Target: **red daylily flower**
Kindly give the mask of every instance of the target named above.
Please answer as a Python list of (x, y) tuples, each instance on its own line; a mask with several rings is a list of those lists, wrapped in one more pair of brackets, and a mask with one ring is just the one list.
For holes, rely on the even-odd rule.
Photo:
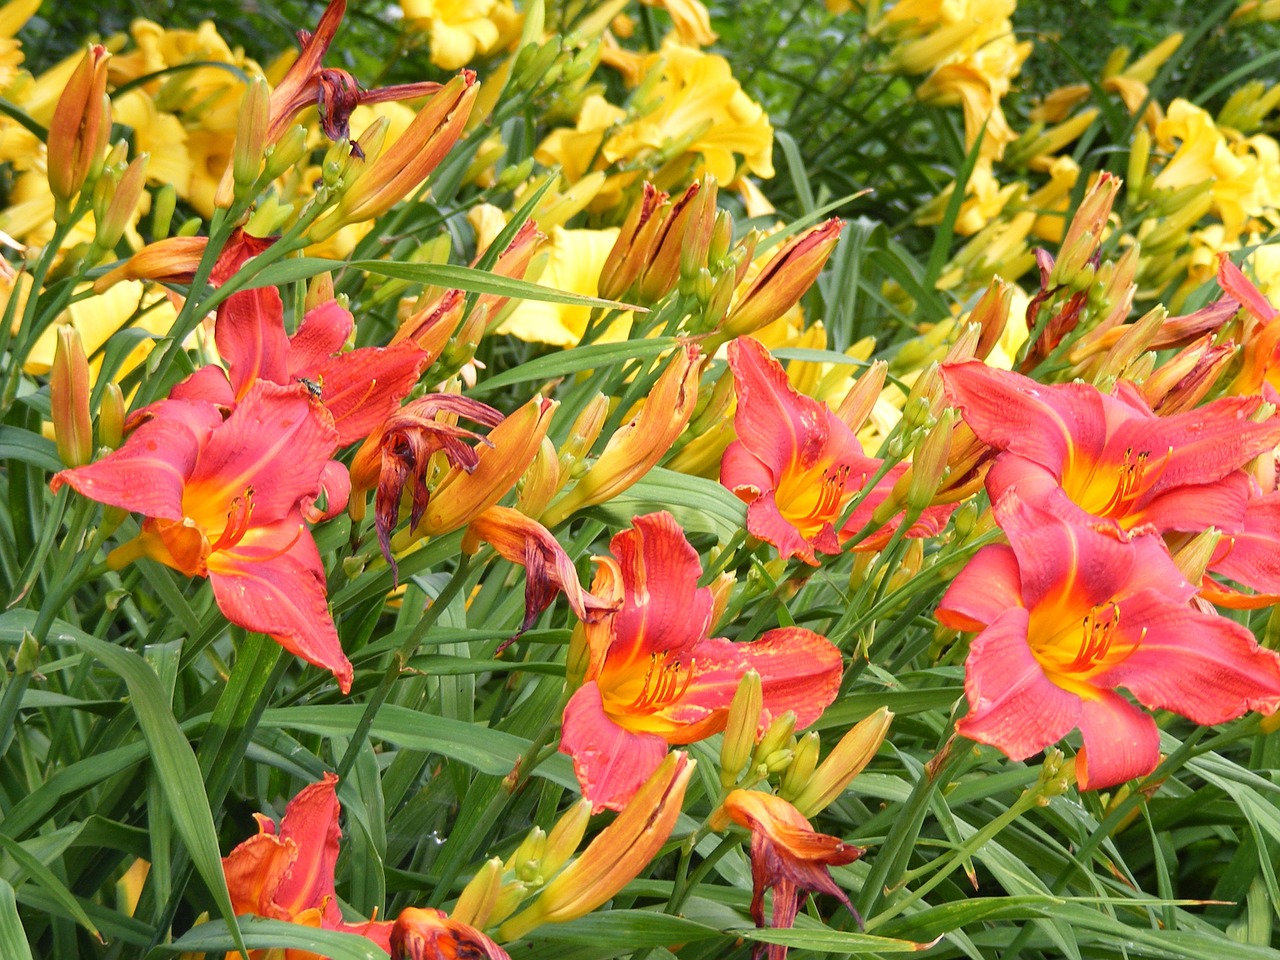
[(1272, 403), (1280, 400), (1280, 312), (1224, 253), (1219, 254), (1218, 283), (1231, 299), (1238, 302), (1247, 311), (1243, 338), (1243, 366), (1231, 388), (1233, 393), (1252, 393), (1262, 391)]
[(618, 608), (584, 627), (591, 655), (584, 684), (574, 694), (565, 708), (561, 750), (571, 756), (584, 795), (598, 809), (620, 809), (665, 757), (668, 745), (690, 744), (723, 730), (733, 696), (745, 671), (755, 669), (762, 678), (764, 697), (761, 730), (780, 712), (795, 711), (798, 729), (813, 723), (837, 694), (842, 671), (839, 651), (822, 636), (800, 627), (774, 629), (750, 644), (709, 637), (713, 603), (711, 589), (696, 587), (702, 572), (699, 558), (670, 514), (661, 512), (634, 518), (633, 528), (616, 534), (609, 545), (614, 557), (597, 558), (599, 566), (591, 592)]
[[(794, 806), (782, 798), (762, 792), (737, 789), (729, 793), (712, 824), (724, 816), (751, 831), (750, 855), (754, 890), (749, 911), (758, 928), (766, 926), (764, 903), (765, 891), (773, 889), (772, 926), (777, 929), (789, 929), (794, 926), (802, 892), (821, 892), (837, 897), (861, 923), (861, 919), (847, 896), (830, 876), (828, 866), (849, 864), (861, 857), (865, 850), (832, 836), (818, 833)], [(755, 944), (753, 955), (756, 959), (767, 951), (768, 960), (785, 960), (788, 948), (785, 944)]]
[(320, 494), (323, 473), (338, 439), (331, 417), (300, 385), (285, 386), (258, 380), (224, 421), (221, 407), (202, 401), (170, 399), (152, 407), (153, 416), (136, 429), (121, 448), (92, 464), (58, 473), (50, 484), (55, 491), (65, 483), (90, 499), (146, 515), (140, 536), (115, 550), (109, 559), (118, 566), (144, 555), (191, 576), (208, 576), (220, 609), (231, 623), (271, 636), (293, 654), (334, 674), (344, 694), (351, 686), (352, 668), (341, 648), (326, 602), (324, 566), (300, 510)]
[(1159, 418), (1134, 388), (1122, 381), (1112, 396), (1084, 383), (1044, 385), (1016, 373), (994, 370), (975, 360), (942, 367), (946, 390), (978, 438), (1002, 452), (987, 474), (986, 483), (993, 504), (1015, 487), (1019, 496), (1078, 523), (1100, 518), (1127, 532), (1147, 523), (1160, 531), (1198, 532), (1212, 526), (1231, 533), (1240, 529), (1252, 482), (1239, 468), (1280, 443), (1280, 418), (1257, 423), (1248, 419), (1262, 403), (1261, 397), (1228, 397), (1182, 413)]
[(970, 710), (955, 728), (962, 736), (996, 746), (1014, 760), (1025, 759), (1079, 727), (1084, 745), (1077, 758), (1077, 776), (1082, 789), (1109, 787), (1151, 772), (1158, 762), (1159, 738), (1155, 720), (1115, 691), (1122, 686), (1148, 708), (1173, 710), (1204, 726), (1222, 723), (1255, 709), (1269, 714), (1280, 707), (1280, 656), (1258, 646), (1251, 632), (1234, 621), (1193, 608), (1189, 602), (1197, 590), (1183, 579), (1158, 534), (1142, 531), (1122, 541), (1093, 525), (1076, 524), (1010, 493), (995, 506), (995, 516), (1010, 543), (983, 547), (951, 584), (938, 609), (938, 621), (954, 629), (977, 632), (966, 663), (966, 689)]
[[(266, 140), (266, 144), (274, 144), (283, 136), (296, 116), (309, 106), (318, 107), (322, 130), (331, 141), (350, 137), (349, 124), (351, 112), (359, 105), (417, 98), (435, 93), (441, 85), (434, 82), (403, 84), (365, 91), (351, 74), (342, 69), (321, 67), (321, 62), (331, 43), (345, 13), (346, 0), (332, 0), (320, 20), (314, 33), (304, 30), (297, 31), (302, 50), (272, 93), (270, 100), (270, 119)], [(360, 158), (364, 155), (357, 144), (352, 143), (353, 153)]]
[[(337, 777), (327, 772), (322, 781), (303, 788), (287, 805), (279, 827), (270, 818), (255, 813), (260, 833), (236, 846), (222, 862), (235, 914), (260, 916), (308, 926), (365, 936), (389, 954), (392, 922), (368, 921), (352, 924), (343, 919), (335, 891), (334, 871), (338, 857), (341, 832), (339, 824), (340, 804), (336, 796)], [(321, 960), (320, 954), (293, 949), (285, 951), (286, 960)]]
[[(729, 344), (728, 355), (738, 399), (734, 422), (738, 438), (726, 449), (721, 466), (721, 482), (748, 504), (747, 523), (749, 533), (774, 545), (785, 558), (799, 557), (817, 566), (816, 552), (839, 554), (842, 542), (866, 526), (876, 506), (885, 500), (908, 464), (895, 464), (872, 490), (866, 491), (850, 519), (838, 532), (834, 526), (851, 500), (883, 465), (881, 460), (866, 456), (852, 429), (826, 404), (801, 394), (792, 387), (782, 367), (757, 340), (743, 336)], [(905, 535), (912, 537), (933, 536), (944, 526), (954, 506), (928, 507)], [(894, 523), (858, 544), (858, 550), (878, 549), (892, 536)]]

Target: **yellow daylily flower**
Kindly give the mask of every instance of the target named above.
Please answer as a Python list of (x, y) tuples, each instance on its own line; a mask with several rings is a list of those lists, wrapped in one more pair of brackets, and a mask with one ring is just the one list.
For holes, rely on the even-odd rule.
[(16, 38), (16, 34), (36, 12), (40, 6), (40, 0), (12, 0), (0, 8), (0, 91), (6, 90), (15, 78), (24, 58), (20, 42)]
[(703, 47), (715, 42), (718, 35), (712, 30), (708, 10), (699, 0), (640, 0), (644, 5), (665, 9), (671, 17), (678, 37), (681, 43), (693, 46)]
[[(536, 282), (562, 291), (590, 296), (597, 296), (600, 273), (620, 231), (616, 228), (597, 230), (569, 230), (555, 226), (549, 230), (548, 242), (538, 257), (546, 256), (545, 267)], [(587, 328), (591, 312), (590, 307), (533, 301), (524, 301), (516, 306), (497, 329), (497, 333), (511, 335), (523, 340), (567, 347), (577, 345)], [(625, 314), (613, 322), (600, 339), (604, 341), (625, 339), (631, 324), (630, 314)], [(526, 277), (533, 279), (533, 271)]]
[(406, 20), (429, 31), (432, 63), (445, 70), (454, 71), (464, 67), (477, 57), (487, 54), (510, 42), (520, 32), (521, 16), (509, 3), (492, 0), (400, 0)]

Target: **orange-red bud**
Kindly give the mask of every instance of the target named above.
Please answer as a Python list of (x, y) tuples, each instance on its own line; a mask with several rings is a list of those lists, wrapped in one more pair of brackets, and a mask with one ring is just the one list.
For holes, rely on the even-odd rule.
[(74, 327), (68, 325), (59, 327), (54, 359), (50, 375), (50, 394), (54, 432), (59, 458), (68, 467), (76, 467), (89, 463), (93, 456), (93, 442), (90, 406), (90, 381), (87, 360), (79, 333)]
[(642, 195), (632, 206), (620, 230), (619, 235), (601, 270), (598, 286), (599, 297), (616, 301), (625, 295), (646, 265), (651, 254), (657, 234), (662, 225), (661, 209), (669, 196), (664, 192), (660, 191), (649, 182), (644, 182)]
[(49, 187), (57, 202), (57, 216), (66, 217), (70, 203), (96, 168), (100, 169), (104, 157), (111, 125), (111, 109), (106, 94), (108, 52), (104, 46), (95, 44), (90, 47), (70, 78), (59, 99), (50, 124), (47, 142)]
[(722, 335), (729, 338), (751, 333), (780, 317), (793, 307), (814, 282), (837, 244), (844, 222), (833, 218), (805, 233), (787, 241), (751, 283), (731, 309), (722, 327)]

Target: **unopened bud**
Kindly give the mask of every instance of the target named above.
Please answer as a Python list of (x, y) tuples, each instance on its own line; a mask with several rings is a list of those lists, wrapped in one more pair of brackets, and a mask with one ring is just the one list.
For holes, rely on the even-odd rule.
[(794, 732), (797, 718), (793, 711), (786, 711), (778, 717), (774, 718), (757, 745), (753, 755), (752, 762), (752, 767), (767, 766), (768, 759), (787, 746)]
[(547, 836), (541, 860), (541, 873), (544, 878), (551, 879), (565, 865), (578, 849), (585, 835), (591, 812), (591, 802), (583, 797), (567, 809), (556, 822)]
[(820, 752), (820, 736), (817, 731), (810, 731), (797, 741), (792, 762), (787, 768), (779, 786), (779, 795), (789, 800), (798, 795), (808, 782), (816, 767)]
[(873, 361), (859, 377), (842, 400), (835, 413), (855, 434), (865, 424), (882, 392), (886, 378), (888, 366), (885, 361)]
[(598, 296), (615, 301), (625, 295), (645, 266), (651, 254), (656, 236), (662, 225), (661, 208), (668, 198), (667, 193), (657, 190), (651, 183), (645, 182), (639, 199), (632, 205), (601, 271), (598, 286)]
[(1141, 197), (1147, 181), (1151, 144), (1151, 135), (1145, 124), (1140, 124), (1135, 131), (1130, 145), (1127, 170), (1128, 196)]
[(507, 869), (513, 870), (518, 878), (527, 883), (533, 883), (538, 874), (538, 869), (546, 841), (546, 834), (540, 827), (534, 826), (514, 852), (505, 865)]
[(307, 286), (304, 306), (307, 313), (319, 306), (335, 299), (335, 289), (331, 272), (327, 271), (322, 271), (311, 278)]
[(110, 103), (106, 95), (108, 52), (104, 46), (94, 43), (86, 52), (62, 91), (50, 122), (47, 140), (47, 169), (49, 186), (56, 202), (55, 219), (64, 223), (72, 200), (103, 162), (111, 125)]
[(487, 923), (499, 896), (503, 871), (503, 864), (500, 858), (492, 858), (487, 861), (466, 885), (450, 915), (453, 920), (482, 929)]
[(707, 262), (714, 272), (719, 270), (722, 262), (728, 255), (732, 241), (733, 225), (732, 215), (726, 210), (719, 210), (716, 214), (715, 221), (707, 254)]
[(133, 160), (115, 185), (110, 198), (101, 214), (97, 215), (95, 236), (93, 244), (99, 251), (107, 252), (114, 250), (126, 228), (132, 220), (145, 186), (149, 155), (144, 153)]
[(153, 240), (160, 240), (168, 237), (172, 223), (172, 219), (176, 206), (176, 188), (171, 184), (165, 184), (155, 193), (152, 203), (151, 231)]
[(833, 218), (799, 236), (789, 239), (765, 266), (742, 294), (724, 322), (722, 333), (731, 337), (751, 333), (782, 316), (795, 305), (815, 281), (839, 240), (844, 221)]
[(100, 403), (98, 427), (99, 444), (114, 450), (120, 446), (123, 441), (124, 425), (126, 417), (126, 409), (123, 394), (119, 384), (109, 381), (105, 386)]
[(77, 467), (89, 463), (93, 456), (93, 443), (90, 407), (90, 380), (87, 360), (79, 333), (73, 326), (65, 325), (58, 328), (54, 359), (50, 374), (50, 395), (54, 433), (59, 457), (66, 467)]
[(762, 684), (760, 676), (755, 670), (748, 670), (741, 679), (730, 705), (721, 751), (720, 780), (723, 787), (727, 789), (735, 785), (743, 768), (750, 759), (754, 748), (763, 704)]
[(34, 673), (39, 663), (40, 645), (34, 634), (24, 628), (19, 645), (14, 657), (15, 672), (19, 674), (29, 674)]
[(1186, 580), (1193, 585), (1201, 584), (1208, 566), (1213, 559), (1222, 535), (1220, 531), (1211, 527), (1198, 534), (1176, 551), (1173, 555), (1173, 560)]
[(698, 195), (704, 188), (699, 181), (689, 186), (680, 198), (664, 206), (661, 222), (648, 258), (636, 282), (635, 295), (644, 304), (656, 303), (671, 291), (679, 278), (682, 259), (682, 247), (685, 242)]
[(546, 508), (560, 488), (560, 478), (561, 472), (556, 449), (550, 438), (544, 436), (538, 452), (520, 482), (515, 507), (518, 511), (536, 520)]
[(264, 177), (268, 181), (276, 179), (294, 168), (308, 152), (307, 143), (307, 129), (300, 125), (294, 125), (280, 139), (267, 150)]
[(559, 462), (561, 469), (561, 480), (567, 480), (566, 471), (585, 460), (597, 440), (609, 414), (609, 399), (602, 393), (597, 393), (583, 408), (574, 421), (567, 438), (559, 450)]
[(707, 174), (702, 177), (700, 189), (689, 209), (689, 218), (680, 247), (680, 276), (688, 281), (696, 278), (707, 267), (709, 250), (716, 221), (718, 185), (713, 175)]
[(885, 738), (894, 715), (886, 708), (882, 707), (849, 730), (817, 768), (793, 801), (793, 805), (807, 818), (812, 817), (830, 805), (868, 764)]
[(921, 512), (929, 506), (944, 476), (950, 455), (955, 415), (954, 409), (947, 409), (939, 416), (937, 421), (917, 446), (910, 469), (911, 479), (906, 495), (906, 502), (911, 510)]
[(265, 78), (255, 77), (248, 84), (241, 104), (236, 141), (233, 153), (233, 177), (236, 187), (249, 188), (256, 182), (263, 161), (270, 115), (270, 94)]

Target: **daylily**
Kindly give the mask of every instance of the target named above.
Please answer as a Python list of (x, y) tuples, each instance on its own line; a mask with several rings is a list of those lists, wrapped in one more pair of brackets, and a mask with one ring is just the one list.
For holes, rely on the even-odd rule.
[[(334, 870), (339, 853), (340, 829), (339, 822), (340, 804), (336, 796), (337, 776), (327, 772), (322, 781), (303, 788), (288, 804), (280, 824), (261, 814), (254, 814), (260, 833), (236, 846), (222, 862), (235, 914), (260, 916), (308, 926), (365, 936), (386, 952), (390, 952), (391, 921), (369, 921), (352, 924), (343, 919), (335, 893)], [(320, 960), (320, 955), (308, 951), (286, 950), (285, 960)]]
[[(839, 554), (842, 542), (866, 526), (875, 507), (885, 501), (908, 464), (895, 464), (871, 490), (865, 492), (849, 520), (837, 531), (834, 526), (849, 503), (881, 467), (882, 461), (866, 456), (852, 429), (826, 404), (798, 393), (791, 385), (783, 368), (756, 339), (741, 336), (727, 348), (738, 401), (733, 421), (739, 438), (726, 449), (721, 466), (721, 482), (748, 504), (746, 525), (751, 534), (776, 546), (783, 558), (799, 557), (817, 566), (816, 552)], [(928, 507), (906, 532), (909, 537), (934, 535), (946, 522), (952, 507)], [(879, 548), (893, 532), (891, 525), (859, 544), (859, 549)]]
[[(433, 82), (404, 84), (364, 91), (350, 73), (338, 68), (322, 68), (321, 62), (345, 14), (346, 0), (331, 0), (314, 33), (302, 30), (297, 33), (303, 49), (270, 96), (270, 119), (266, 139), (266, 144), (274, 144), (281, 138), (298, 114), (311, 105), (318, 107), (321, 125), (326, 136), (335, 141), (349, 137), (350, 114), (358, 105), (417, 98), (429, 95), (439, 90), (440, 84)], [(363, 156), (354, 143), (353, 154)]]
[(1280, 421), (1275, 418), (1259, 423), (1248, 419), (1262, 403), (1261, 397), (1227, 397), (1190, 411), (1166, 417), (1156, 416), (1134, 387), (1122, 381), (1111, 396), (1086, 383), (1043, 385), (1019, 374), (991, 369), (976, 361), (943, 365), (942, 374), (949, 395), (977, 437), (1002, 452), (986, 476), (987, 489), (994, 503), (1015, 486), (1020, 497), (1077, 522), (1105, 521), (1118, 531), (1131, 531), (1145, 523), (1164, 531), (1198, 532), (1211, 526), (1230, 533), (1240, 528), (1251, 481), (1239, 468), (1280, 443)]
[[(765, 891), (773, 889), (773, 902), (771, 924), (776, 930), (793, 928), (802, 892), (820, 892), (835, 896), (858, 918), (849, 898), (831, 878), (828, 866), (852, 863), (866, 851), (830, 835), (817, 833), (803, 815), (785, 799), (759, 791), (735, 789), (726, 797), (720, 810), (713, 815), (712, 826), (722, 830), (730, 820), (751, 831), (750, 855), (754, 890), (749, 911), (758, 928), (766, 926), (764, 904)], [(782, 944), (756, 944), (752, 956), (759, 957), (767, 951), (769, 960), (785, 960), (788, 948)]]
[(113, 551), (108, 561), (117, 567), (144, 555), (191, 576), (208, 576), (219, 606), (230, 622), (269, 635), (295, 655), (334, 674), (343, 693), (350, 689), (353, 669), (343, 652), (326, 602), (324, 569), (316, 546), (303, 520), (302, 510), (321, 493), (322, 477), (338, 437), (331, 415), (299, 384), (285, 386), (258, 380), (224, 421), (222, 407), (202, 400), (170, 399), (157, 404), (121, 448), (95, 463), (56, 474), (51, 485), (55, 491), (65, 483), (91, 499), (145, 515), (140, 536)]
[(1076, 767), (1081, 788), (1105, 788), (1151, 772), (1159, 760), (1159, 734), (1154, 720), (1116, 691), (1123, 686), (1148, 708), (1173, 710), (1203, 725), (1220, 724), (1255, 709), (1270, 714), (1280, 707), (1280, 656), (1258, 646), (1250, 630), (1224, 617), (1202, 612), (1188, 603), (1197, 590), (1182, 577), (1158, 533), (1141, 531), (1122, 541), (1093, 525), (1073, 523), (1010, 492), (995, 505), (995, 516), (1010, 543), (985, 546), (956, 577), (938, 607), (938, 621), (956, 630), (977, 631), (965, 667), (969, 713), (956, 724), (958, 734), (997, 747), (1014, 760), (1024, 759), (1079, 728), (1084, 742)]
[(446, 957), (464, 960), (510, 960), (509, 955), (491, 939), (468, 924), (452, 919), (442, 911), (430, 908), (404, 908), (391, 927), (389, 947), (393, 960), (441, 960)]
[(567, 553), (546, 527), (515, 509), (495, 505), (488, 508), (469, 523), (463, 549), (472, 552), (479, 547), (479, 541), (487, 542), (506, 560), (524, 566), (526, 571), (525, 615), (520, 632), (528, 630), (540, 614), (549, 606), (557, 591), (562, 591), (575, 614), (581, 620), (593, 623), (614, 607), (582, 589), (575, 567)]
[(635, 517), (632, 529), (621, 531), (611, 540), (612, 557), (596, 558), (599, 565), (591, 592), (619, 608), (584, 628), (590, 655), (584, 682), (565, 707), (561, 751), (570, 755), (584, 795), (596, 809), (620, 809), (662, 761), (669, 745), (693, 743), (723, 730), (740, 677), (752, 668), (761, 675), (764, 701), (759, 729), (766, 728), (774, 716), (793, 710), (798, 729), (813, 723), (837, 694), (841, 675), (840, 652), (822, 636), (800, 627), (776, 628), (750, 644), (709, 637), (713, 607), (712, 589), (696, 587), (702, 572), (699, 557), (670, 513), (663, 512)]

